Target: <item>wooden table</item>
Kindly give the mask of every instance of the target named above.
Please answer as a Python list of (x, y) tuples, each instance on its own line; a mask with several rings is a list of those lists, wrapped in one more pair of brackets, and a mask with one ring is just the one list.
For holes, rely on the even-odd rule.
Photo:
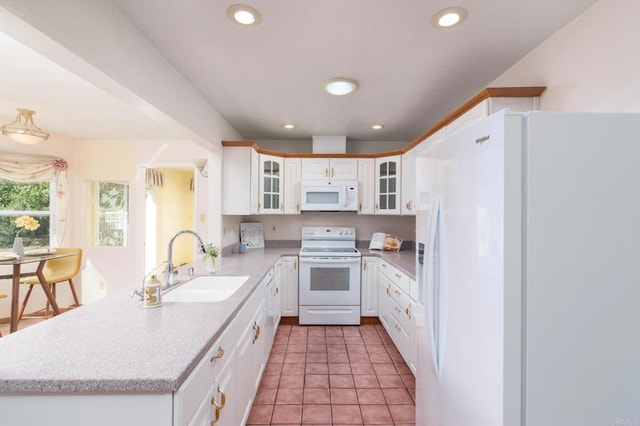
[[(38, 255), (30, 255), (24, 256), (18, 259), (6, 259), (0, 260), (0, 266), (13, 265), (13, 273), (10, 275), (0, 275), (0, 279), (12, 279), (11, 310), (10, 333), (16, 332), (18, 326), (19, 298), (20, 279), (24, 277), (33, 276), (37, 276), (41, 284), (47, 298), (56, 316), (60, 311), (51, 289), (42, 272), (47, 260), (53, 259), (74, 256), (76, 255), (72, 253), (54, 253)], [(21, 265), (26, 264), (38, 262), (35, 272), (21, 272)]]

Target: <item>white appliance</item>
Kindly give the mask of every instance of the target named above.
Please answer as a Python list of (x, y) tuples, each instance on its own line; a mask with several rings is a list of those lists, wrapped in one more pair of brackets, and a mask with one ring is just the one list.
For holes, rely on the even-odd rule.
[(418, 355), (416, 425), (533, 426), (565, 425), (594, 426), (640, 424), (640, 262), (640, 114), (511, 113), (502, 111), (429, 149), (418, 159), (417, 271), (423, 314), (418, 320)]
[(306, 325), (316, 324), (333, 325), (360, 325), (361, 261), (361, 254), (356, 248), (355, 227), (302, 227), (301, 249), (299, 255), (299, 324)]
[(358, 184), (357, 180), (303, 180), (301, 184), (302, 197), (301, 208), (302, 211), (357, 211), (358, 203)]

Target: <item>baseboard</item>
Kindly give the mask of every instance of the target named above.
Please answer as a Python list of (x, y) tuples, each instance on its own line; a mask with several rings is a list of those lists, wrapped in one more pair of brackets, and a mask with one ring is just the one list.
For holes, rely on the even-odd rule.
[[(280, 322), (281, 325), (299, 325), (299, 319), (296, 315), (296, 317), (281, 317)], [(378, 317), (361, 317), (361, 325), (374, 325), (381, 324)]]

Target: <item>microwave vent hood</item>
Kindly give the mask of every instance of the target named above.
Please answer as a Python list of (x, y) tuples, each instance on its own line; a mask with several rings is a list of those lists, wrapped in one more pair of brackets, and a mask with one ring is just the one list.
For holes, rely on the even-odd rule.
[(312, 153), (317, 154), (346, 154), (346, 136), (312, 136)]

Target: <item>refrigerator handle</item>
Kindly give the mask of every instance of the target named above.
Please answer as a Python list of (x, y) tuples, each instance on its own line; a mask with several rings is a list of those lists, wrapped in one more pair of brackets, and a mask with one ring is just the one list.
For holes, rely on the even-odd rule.
[(429, 233), (425, 250), (426, 262), (426, 298), (425, 302), (427, 321), (431, 343), (431, 354), (436, 376), (440, 379), (443, 365), (445, 336), (446, 302), (446, 275), (444, 269), (445, 261), (444, 238), (444, 223), (441, 200), (436, 199), (433, 204), (429, 221)]

